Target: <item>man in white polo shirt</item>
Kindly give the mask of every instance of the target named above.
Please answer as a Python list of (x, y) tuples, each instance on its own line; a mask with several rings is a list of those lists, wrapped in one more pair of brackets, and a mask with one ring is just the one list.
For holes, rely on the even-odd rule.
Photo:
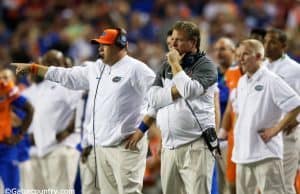
[(118, 194), (124, 193), (141, 194), (143, 178), (146, 163), (147, 145), (146, 138), (143, 138), (138, 144), (136, 150), (125, 149), (126, 139), (135, 132), (137, 127), (147, 110), (146, 93), (155, 79), (155, 75), (153, 71), (143, 63), (127, 55), (127, 45), (126, 32), (121, 29), (113, 28), (115, 29), (106, 29), (99, 38), (92, 41), (100, 46), (98, 50), (102, 59), (99, 59), (91, 65), (69, 68), (47, 67), (42, 65), (32, 64), (16, 64), (17, 68), (17, 72), (30, 72), (41, 76), (45, 76), (45, 79), (57, 82), (68, 88), (79, 90), (89, 90), (93, 98), (91, 121), (88, 126), (87, 137), (95, 146), (96, 154), (96, 166), (99, 178), (99, 185), (101, 189), (101, 193)]
[[(265, 68), (261, 66), (264, 56), (264, 47), (259, 41), (252, 39), (241, 41), (238, 51), (238, 61), (246, 73), (239, 81), (237, 91), (237, 112), (238, 116), (235, 128), (234, 135), (235, 142), (232, 159), (237, 165), (237, 174), (236, 185), (238, 194), (245, 194), (254, 193), (257, 187), (263, 194), (280, 194), (285, 193), (284, 177), (282, 161), (283, 155), (283, 147), (282, 136), (280, 131), (285, 129), (296, 117), (300, 110), (300, 98), (282, 79)], [(283, 112), (287, 113), (283, 119), (280, 119)]]
[[(32, 185), (34, 187), (26, 189), (72, 189), (74, 183), (79, 156), (79, 152), (75, 148), (76, 144), (80, 141), (80, 134), (74, 133), (74, 122), (75, 108), (81, 97), (81, 92), (68, 89), (56, 83), (45, 80), (25, 90), (24, 94), (34, 106), (36, 111), (33, 118), (30, 128), (33, 132), (33, 136), (36, 148), (36, 157), (32, 157), (31, 166), (35, 172)], [(42, 58), (41, 62), (46, 65), (54, 64), (59, 65), (63, 65), (64, 57), (61, 52), (54, 50), (49, 50)]]
[[(278, 29), (269, 29), (265, 37), (265, 43), (264, 43), (266, 54), (267, 59), (266, 66), (269, 70), (280, 76), (284, 81), (300, 95), (300, 78), (299, 80), (300, 72), (300, 64), (295, 61), (288, 56), (285, 52), (287, 45), (287, 35), (282, 31)], [(300, 147), (296, 145), (300, 142), (300, 125), (291, 127), (292, 131), (283, 134), (284, 151), (283, 164), (284, 166), (285, 182), (287, 190), (287, 194), (296, 194), (296, 192), (294, 184), (300, 158), (299, 153)], [(298, 121), (294, 123), (297, 125)]]

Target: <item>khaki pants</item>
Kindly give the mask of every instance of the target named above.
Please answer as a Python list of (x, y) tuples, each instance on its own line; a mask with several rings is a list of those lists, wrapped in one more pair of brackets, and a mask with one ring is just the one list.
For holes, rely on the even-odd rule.
[(142, 193), (143, 177), (145, 171), (146, 161), (146, 156), (148, 147), (146, 137), (145, 135), (140, 141), (137, 146), (139, 150), (135, 151), (125, 149), (125, 143), (122, 143), (121, 145), (113, 147), (104, 147), (98, 146), (96, 147), (97, 165), (97, 170), (99, 178), (99, 184), (102, 193), (107, 194), (138, 194)]
[(27, 189), (73, 189), (74, 185), (75, 178), (77, 170), (79, 156), (79, 152), (73, 148), (70, 148), (65, 146), (61, 146), (56, 149), (52, 151), (52, 152), (41, 158), (34, 157), (21, 165), (21, 176), (22, 188)]
[(42, 169), (38, 158), (34, 156), (35, 157), (32, 157), (28, 160), (19, 164), (20, 172), (20, 185), (21, 189), (43, 189), (46, 184), (44, 181), (44, 178), (42, 174)]
[(216, 161), (217, 172), (218, 176), (217, 178), (218, 182), (218, 186), (219, 192), (220, 194), (224, 194), (227, 193), (228, 187), (226, 179), (226, 175), (227, 157), (227, 145), (226, 147), (222, 147), (220, 148), (222, 157), (222, 159)]
[(298, 126), (296, 130), (292, 133), (287, 136), (283, 134), (284, 140), (284, 149), (283, 166), (285, 178), (285, 183), (287, 191), (287, 194), (296, 194), (295, 186), (294, 185), (300, 159), (299, 152), (300, 146), (299, 148), (300, 136), (300, 127)]
[(236, 184), (237, 194), (253, 194), (257, 191), (257, 187), (261, 192), (261, 194), (285, 194), (284, 176), (283, 169), (282, 161), (280, 159), (276, 159), (272, 158), (273, 159), (266, 159), (261, 161), (248, 164), (237, 164), (237, 173)]
[(81, 181), (82, 193), (85, 194), (100, 194), (100, 190), (98, 182), (98, 178), (96, 181), (96, 173), (95, 156), (94, 152), (95, 150), (93, 147), (85, 163), (80, 162), (80, 173)]
[(175, 149), (171, 150), (164, 148), (162, 149), (161, 158), (161, 170), (162, 188), (164, 194), (180, 194), (184, 193), (191, 194), (210, 194), (211, 188), (213, 170), (213, 166), (214, 160), (203, 139), (203, 137), (191, 143), (187, 144)]

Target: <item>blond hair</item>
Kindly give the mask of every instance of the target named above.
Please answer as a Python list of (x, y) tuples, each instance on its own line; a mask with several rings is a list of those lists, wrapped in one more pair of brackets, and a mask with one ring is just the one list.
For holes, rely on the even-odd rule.
[(264, 56), (264, 48), (263, 44), (259, 41), (255, 39), (247, 39), (240, 42), (239, 46), (243, 45), (244, 46), (250, 49), (253, 53), (254, 54), (260, 54), (260, 59), (263, 60)]

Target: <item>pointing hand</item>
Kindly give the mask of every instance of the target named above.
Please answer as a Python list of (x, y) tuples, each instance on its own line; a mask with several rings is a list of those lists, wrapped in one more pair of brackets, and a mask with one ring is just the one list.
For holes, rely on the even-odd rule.
[(32, 72), (30, 71), (34, 68), (32, 68), (32, 64), (30, 63), (11, 63), (11, 65), (16, 67), (16, 74), (24, 74), (30, 72)]

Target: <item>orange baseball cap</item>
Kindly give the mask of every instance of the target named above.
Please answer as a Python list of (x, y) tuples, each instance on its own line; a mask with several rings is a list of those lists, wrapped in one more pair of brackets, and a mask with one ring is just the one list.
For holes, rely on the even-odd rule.
[(96, 39), (92, 39), (91, 42), (94, 43), (99, 44), (103, 44), (110, 45), (115, 43), (117, 36), (118, 38), (119, 31), (116, 29), (105, 29), (101, 35)]

